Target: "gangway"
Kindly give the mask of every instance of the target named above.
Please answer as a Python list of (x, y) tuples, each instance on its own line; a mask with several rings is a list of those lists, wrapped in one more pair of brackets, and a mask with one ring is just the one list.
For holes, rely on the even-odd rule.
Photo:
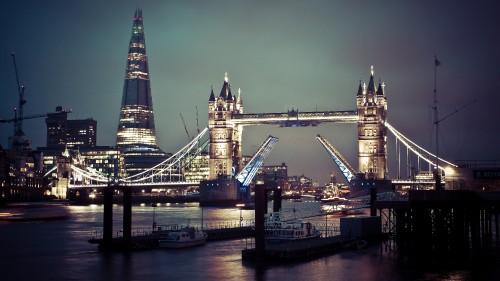
[(349, 182), (355, 177), (355, 171), (352, 167), (347, 161), (340, 153), (339, 151), (335, 149), (331, 143), (329, 142), (323, 137), (318, 134), (316, 138), (317, 138), (333, 159), (336, 164), (339, 168), (346, 179), (348, 183)]
[(263, 143), (248, 163), (240, 172), (235, 178), (240, 182), (243, 187), (248, 187), (264, 160), (271, 151), (276, 143), (277, 143), (279, 139), (270, 135)]

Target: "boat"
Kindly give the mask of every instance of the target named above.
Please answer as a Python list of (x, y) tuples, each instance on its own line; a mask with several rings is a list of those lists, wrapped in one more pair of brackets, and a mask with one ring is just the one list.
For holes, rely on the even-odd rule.
[(336, 196), (334, 197), (322, 198), (320, 201), (323, 203), (332, 203), (336, 202), (334, 203), (341, 202), (347, 202), (348, 200), (348, 199), (340, 197), (336, 197)]
[(183, 248), (204, 245), (206, 242), (207, 237), (207, 233), (201, 230), (198, 230), (194, 227), (185, 227), (178, 230), (172, 230), (167, 232), (163, 237), (159, 239), (159, 248)]
[(320, 231), (316, 229), (314, 225), (309, 222), (304, 222), (300, 219), (296, 219), (288, 221), (281, 221), (280, 217), (279, 212), (266, 215), (265, 228), (265, 236), (266, 244), (270, 245), (275, 244), (294, 242), (312, 239), (316, 239), (321, 237)]

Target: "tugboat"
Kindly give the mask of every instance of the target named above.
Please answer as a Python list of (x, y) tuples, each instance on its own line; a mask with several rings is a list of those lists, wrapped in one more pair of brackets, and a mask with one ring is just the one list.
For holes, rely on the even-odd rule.
[(265, 228), (265, 239), (267, 245), (286, 243), (319, 238), (321, 235), (320, 231), (316, 229), (314, 225), (309, 222), (304, 222), (300, 219), (296, 219), (289, 221), (281, 221), (279, 213), (273, 213), (266, 215)]
[(206, 243), (207, 233), (203, 231), (188, 226), (177, 230), (172, 230), (167, 232), (165, 236), (159, 239), (159, 248), (183, 248), (203, 245)]

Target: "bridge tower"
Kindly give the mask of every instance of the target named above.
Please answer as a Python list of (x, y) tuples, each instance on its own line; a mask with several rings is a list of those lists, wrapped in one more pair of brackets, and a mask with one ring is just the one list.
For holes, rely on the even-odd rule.
[(373, 66), (372, 65), (370, 79), (368, 85), (360, 83), (357, 95), (358, 129), (359, 172), (363, 175), (365, 180), (385, 180), (387, 175), (387, 158), (386, 129), (385, 124), (387, 116), (387, 99), (385, 91), (385, 86), (380, 80), (377, 89), (375, 89)]
[(210, 139), (209, 152), (209, 156), (210, 180), (221, 179), (230, 179), (240, 171), (241, 167), (242, 149), (242, 126), (233, 124), (231, 121), (233, 114), (241, 114), (243, 111), (243, 107), (240, 90), (237, 98), (232, 94), (230, 85), (228, 81), (228, 77), (226, 72), (220, 95), (216, 97), (212, 88), (209, 100), (209, 110), (208, 123)]

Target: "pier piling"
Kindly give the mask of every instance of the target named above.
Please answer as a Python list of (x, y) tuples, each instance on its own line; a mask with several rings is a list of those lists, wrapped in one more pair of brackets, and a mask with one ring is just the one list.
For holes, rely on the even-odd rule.
[(279, 188), (277, 187), (273, 189), (273, 212), (278, 212), (281, 210), (282, 206), (282, 190)]
[(131, 246), (132, 234), (132, 194), (131, 187), (129, 186), (123, 186), (122, 191), (123, 189), (123, 228), (124, 246), (125, 250), (130, 250)]
[(267, 208), (266, 191), (265, 186), (261, 184), (257, 184), (255, 187), (255, 242), (256, 260), (262, 260), (265, 256), (265, 236), (264, 219), (265, 211)]
[(113, 225), (113, 212), (112, 208), (113, 202), (113, 187), (109, 184), (103, 191), (104, 195), (104, 203), (103, 226), (103, 249), (107, 250), (111, 248), (112, 241)]

